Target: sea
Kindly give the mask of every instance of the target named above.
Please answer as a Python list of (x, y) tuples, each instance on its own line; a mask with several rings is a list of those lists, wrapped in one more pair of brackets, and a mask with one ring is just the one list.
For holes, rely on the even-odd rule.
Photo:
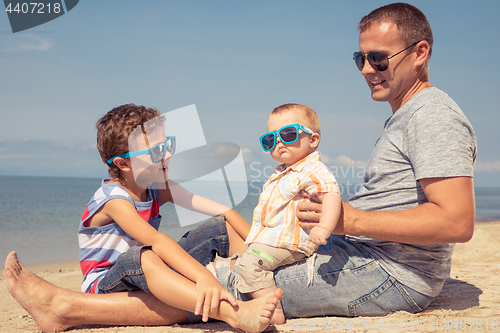
[[(3, 267), (3, 260), (11, 250), (15, 250), (25, 265), (33, 265), (78, 260), (78, 246), (77, 235), (78, 225), (84, 208), (94, 193), (101, 185), (101, 179), (85, 178), (27, 177), (16, 176), (0, 176), (0, 267)], [(500, 187), (475, 187), (476, 201), (476, 223), (483, 223), (495, 220), (500, 220)], [(160, 212), (163, 217), (160, 231), (177, 241), (188, 231), (197, 227), (202, 222), (181, 226), (175, 207), (169, 203), (161, 207)], [(251, 222), (254, 208), (258, 200), (258, 191), (254, 190), (261, 187), (263, 183), (256, 184), (254, 181), (249, 187), (248, 195), (234, 207), (247, 221)]]

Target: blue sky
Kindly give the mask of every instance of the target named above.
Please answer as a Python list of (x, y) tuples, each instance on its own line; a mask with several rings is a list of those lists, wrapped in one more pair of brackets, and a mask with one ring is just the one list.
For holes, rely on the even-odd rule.
[[(95, 121), (114, 107), (129, 102), (157, 108), (163, 113), (195, 103), (207, 141), (226, 141), (238, 144), (244, 152), (247, 174), (251, 178), (275, 163), (259, 146), (258, 137), (265, 132), (265, 122), (270, 111), (278, 105), (293, 102), (309, 105), (319, 114), (322, 127), (320, 150), (327, 165), (336, 168), (339, 181), (350, 177), (358, 180), (384, 122), (392, 114), (389, 105), (372, 101), (367, 86), (352, 59), (352, 53), (358, 49), (356, 26), (361, 17), (388, 1), (230, 1), (150, 1), (84, 0), (64, 16), (32, 29), (12, 34), (6, 13), (0, 14), (0, 175), (105, 177), (107, 171), (95, 148)], [(500, 25), (497, 15), (500, 11), (500, 2), (495, 0), (469, 1), (409, 1), (425, 13), (433, 29), (435, 43), (430, 64), (431, 83), (446, 92), (458, 103), (473, 125), (476, 132), (479, 147), (475, 176), (476, 186), (500, 186), (500, 163), (498, 127), (500, 120), (496, 98), (500, 92), (500, 83), (495, 70), (498, 64)]]

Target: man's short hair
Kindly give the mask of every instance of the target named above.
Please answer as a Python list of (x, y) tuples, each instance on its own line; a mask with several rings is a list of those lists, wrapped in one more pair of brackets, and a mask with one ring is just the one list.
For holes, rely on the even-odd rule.
[(383, 22), (393, 22), (397, 26), (401, 38), (408, 45), (424, 40), (428, 42), (430, 47), (428, 59), (430, 59), (433, 43), (433, 37), (430, 25), (425, 15), (416, 7), (406, 3), (393, 3), (374, 10), (370, 13), (362, 18), (358, 26), (360, 33), (361, 33), (369, 29), (374, 23)]

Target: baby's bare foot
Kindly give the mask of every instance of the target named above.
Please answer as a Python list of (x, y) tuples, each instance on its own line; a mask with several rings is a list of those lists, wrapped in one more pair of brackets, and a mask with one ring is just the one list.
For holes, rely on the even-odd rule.
[(69, 327), (63, 321), (57, 314), (56, 308), (58, 303), (58, 299), (60, 295), (61, 289), (40, 278), (25, 268), (19, 260), (15, 252), (11, 252), (7, 256), (3, 273), (6, 279), (7, 288), (11, 294), (19, 303), (32, 317), (41, 330), (45, 332), (57, 332), (62, 331)]
[(247, 302), (240, 303), (239, 316), (239, 322), (235, 327), (243, 330), (246, 332), (263, 332), (272, 322), (273, 316), (283, 294), (282, 290), (277, 288), (271, 296), (258, 298), (252, 300)]

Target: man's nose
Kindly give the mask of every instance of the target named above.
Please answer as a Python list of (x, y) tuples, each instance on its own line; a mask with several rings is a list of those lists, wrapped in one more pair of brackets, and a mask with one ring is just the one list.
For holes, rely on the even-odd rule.
[(376, 71), (369, 62), (369, 61), (365, 59), (362, 70), (361, 69), (361, 74), (364, 76), (375, 73)]

